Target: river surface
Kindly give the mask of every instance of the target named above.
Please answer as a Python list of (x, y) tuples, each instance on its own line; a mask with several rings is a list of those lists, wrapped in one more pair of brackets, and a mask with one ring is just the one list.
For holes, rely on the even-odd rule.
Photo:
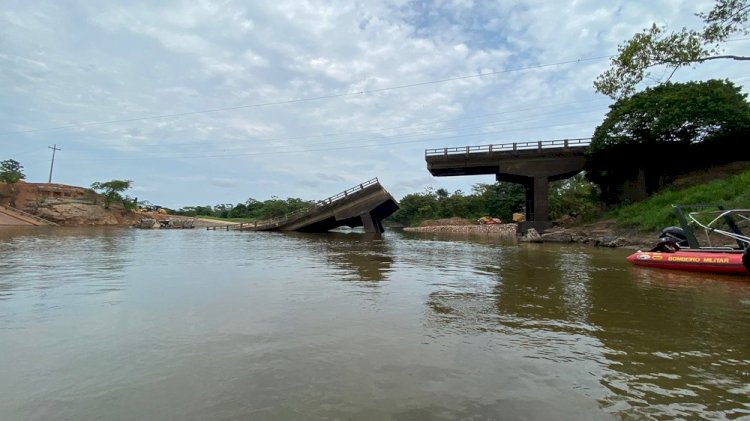
[(750, 418), (750, 283), (747, 278), (654, 270), (631, 266), (624, 260), (631, 250), (572, 245), (504, 243), (482, 238), (442, 237), (388, 231), (380, 240), (359, 233), (298, 234), (88, 228), (0, 228), (0, 420), (460, 420), (728, 419)]

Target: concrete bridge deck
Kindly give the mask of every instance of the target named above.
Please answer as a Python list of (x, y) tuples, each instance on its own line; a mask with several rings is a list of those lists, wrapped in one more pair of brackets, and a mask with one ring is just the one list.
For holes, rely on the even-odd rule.
[(277, 218), (221, 227), (207, 227), (212, 230), (220, 229), (256, 231), (290, 231), (313, 232), (325, 232), (338, 227), (345, 226), (354, 227), (363, 226), (366, 232), (373, 233), (380, 233), (385, 232), (381, 221), (399, 209), (397, 201), (381, 186), (376, 177), (338, 194), (317, 202), (313, 207)]
[(591, 143), (591, 138), (578, 138), (514, 143), (427, 149), (424, 154), (428, 170), (434, 176), (451, 176), (493, 174), (497, 181), (504, 181), (522, 184), (526, 191), (526, 218), (536, 229), (544, 229), (549, 223), (548, 182), (572, 177), (583, 170), (585, 161), (585, 154)]
[(10, 207), (0, 206), (0, 226), (37, 226), (58, 225), (56, 224), (15, 208)]

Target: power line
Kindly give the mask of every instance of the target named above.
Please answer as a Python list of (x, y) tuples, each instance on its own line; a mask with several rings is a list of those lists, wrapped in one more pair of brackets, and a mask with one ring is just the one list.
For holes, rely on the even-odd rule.
[[(421, 138), (414, 140), (408, 140), (362, 145), (353, 145), (311, 149), (303, 149), (280, 151), (261, 151), (242, 153), (220, 154), (200, 154), (177, 156), (173, 155), (153, 156), (143, 156), (128, 158), (111, 158), (106, 160), (111, 161), (148, 160), (175, 159), (226, 158), (248, 156), (303, 153), (312, 152), (359, 149), (408, 144), (432, 141), (441, 141), (445, 140), (498, 134), (522, 130), (527, 130), (560, 127), (581, 124), (593, 124), (601, 120), (588, 120), (590, 121), (568, 122), (543, 126), (536, 126), (532, 128), (520, 128), (474, 133), (468, 133), (439, 137), (432, 137), (428, 139)], [(75, 161), (104, 161), (100, 157), (88, 159), (79, 159)], [(590, 135), (583, 136), (567, 136), (570, 138), (584, 138)]]
[[(570, 60), (554, 63), (550, 63), (475, 74), (415, 83), (353, 92), (287, 100), (218, 108), (193, 111), (187, 112), (129, 118), (83, 123), (75, 123), (61, 126), (13, 131), (0, 132), (4, 134), (11, 133), (30, 133), (110, 124), (142, 121), (166, 118), (175, 118), (193, 115), (253, 108), (259, 108), (277, 105), (282, 105), (362, 95), (421, 86), (444, 83), (453, 81), (470, 79), (521, 71), (599, 60), (614, 57), (613, 55), (600, 56)], [(727, 42), (742, 41), (750, 38), (738, 38), (727, 40)]]
[[(384, 140), (404, 139), (416, 137), (433, 136), (440, 136), (460, 130), (471, 129), (478, 129), (482, 128), (487, 129), (510, 122), (515, 123), (539, 121), (547, 116), (554, 115), (565, 115), (590, 113), (600, 109), (587, 109), (583, 110), (567, 110), (558, 112), (541, 114), (522, 119), (516, 118), (512, 118), (479, 123), (448, 127), (444, 130), (416, 130), (409, 132), (396, 135), (385, 135), (379, 132), (361, 132), (364, 136), (357, 138), (349, 138), (341, 140), (332, 140), (323, 142), (307, 143), (303, 145), (285, 145), (267, 146), (274, 149), (272, 153), (285, 153), (284, 149), (299, 147), (314, 147), (326, 145), (347, 144), (351, 145), (356, 143), (367, 142), (376, 142)], [(190, 155), (190, 152), (183, 155), (169, 154), (176, 157)], [(528, 127), (523, 130), (532, 130), (538, 127)], [(427, 124), (419, 124), (414, 127), (427, 126)], [(166, 147), (172, 147), (176, 144), (167, 144)], [(264, 142), (264, 139), (259, 139), (258, 142)], [(236, 146), (228, 150), (240, 148)], [(261, 148), (268, 145), (260, 145)], [(200, 143), (192, 143), (197, 145)]]
[[(604, 102), (599, 100), (594, 101), (589, 100), (585, 101), (574, 101), (552, 104), (547, 103), (526, 108), (519, 108), (507, 109), (492, 113), (478, 114), (460, 118), (448, 119), (433, 119), (422, 122), (396, 126), (382, 127), (376, 129), (348, 132), (340, 132), (324, 133), (316, 135), (284, 137), (258, 138), (234, 139), (230, 141), (221, 142), (221, 146), (237, 143), (245, 144), (250, 141), (263, 143), (285, 141), (290, 141), (348, 136), (368, 134), (375, 135), (384, 134), (382, 132), (403, 129), (409, 129), (446, 123), (459, 122), (479, 119), (492, 116), (505, 116), (514, 113), (545, 108), (557, 107), (582, 103), (593, 103), (599, 105), (604, 105)], [(165, 146), (169, 147), (198, 145), (205, 146), (206, 140), (198, 140), (193, 142), (171, 143), (153, 146)], [(548, 113), (537, 114), (538, 119), (544, 116), (563, 114), (570, 114), (572, 110), (565, 110)], [(489, 125), (499, 124), (509, 120), (501, 120), (487, 123)], [(457, 128), (476, 127), (477, 125), (452, 126), (452, 128)], [(326, 144), (339, 141), (329, 141), (327, 142), (317, 142), (313, 144)], [(582, 111), (587, 112), (595, 111), (596, 109), (584, 110)], [(211, 145), (216, 145), (218, 141), (213, 141)]]
[(394, 86), (346, 93), (294, 99), (228, 107), (200, 110), (187, 112), (158, 115), (121, 119), (83, 123), (77, 123), (54, 127), (4, 132), (2, 133), (31, 133), (101, 125), (180, 117), (226, 111), (282, 105), (339, 98), (376, 93), (409, 88), (489, 76), (550, 67), (599, 60), (612, 57), (608, 56), (602, 56), (565, 61), (503, 70), (429, 81)]
[[(576, 114), (588, 114), (599, 109), (570, 109), (551, 113), (545, 113), (521, 119), (517, 118), (512, 118), (444, 128), (444, 130), (419, 130), (393, 135), (387, 135), (376, 132), (359, 132), (365, 135), (357, 138), (310, 143), (299, 145), (290, 144), (284, 145), (264, 145), (254, 146), (254, 154), (282, 154), (286, 153), (328, 150), (334, 146), (344, 144), (346, 149), (361, 147), (375, 147), (379, 145), (391, 145), (403, 143), (426, 142), (424, 141), (447, 139), (465, 136), (463, 135), (456, 135), (456, 131), (470, 129), (486, 129), (479, 132), (465, 134), (468, 136), (475, 136), (524, 130), (531, 130), (550, 127), (549, 125), (519, 127), (497, 131), (486, 131), (494, 127), (508, 123), (531, 123), (540, 121), (551, 115)], [(173, 153), (167, 152), (157, 152), (148, 150), (144, 153), (140, 152), (134, 152), (138, 157), (113, 159), (165, 159), (172, 158), (177, 159), (209, 156), (204, 153), (192, 151), (185, 151)], [(246, 155), (244, 152), (236, 152), (240, 147), (233, 147), (215, 151), (223, 156)], [(176, 144), (169, 144), (163, 146), (172, 147)], [(467, 119), (455, 119), (452, 121), (461, 121)], [(416, 127), (428, 125), (420, 124)], [(405, 139), (419, 139), (409, 141)], [(366, 146), (362, 143), (371, 143)], [(429, 140), (424, 138), (430, 136)]]
[[(254, 149), (273, 149), (273, 153), (284, 153), (285, 149), (303, 147), (308, 148), (329, 145), (345, 144), (350, 145), (366, 142), (381, 142), (387, 140), (404, 139), (428, 136), (441, 136), (454, 133), (460, 130), (483, 128), (488, 129), (500, 125), (510, 123), (514, 124), (537, 121), (553, 116), (587, 114), (603, 110), (597, 102), (593, 102), (596, 108), (569, 108), (559, 111), (546, 112), (520, 118), (514, 118), (509, 115), (517, 111), (523, 111), (535, 108), (522, 109), (477, 115), (469, 117), (445, 120), (431, 120), (422, 123), (355, 132), (344, 132), (313, 136), (303, 136), (287, 138), (253, 138), (233, 140), (229, 142), (211, 142), (212, 148), (220, 148), (225, 152), (245, 148), (251, 141)], [(186, 143), (167, 143), (159, 145), (148, 146), (149, 150), (142, 153), (135, 151), (140, 156), (147, 157), (156, 155), (163, 156), (168, 152), (152, 150), (154, 147), (171, 148), (178, 146), (192, 146), (207, 147), (205, 141)], [(300, 144), (271, 144), (273, 142), (322, 138), (327, 137), (326, 141), (308, 142), (300, 142)], [(195, 154), (194, 150), (167, 154), (176, 158)], [(472, 123), (469, 122), (489, 116), (502, 116), (502, 118)], [(450, 122), (463, 124), (446, 126), (435, 130), (435, 125)], [(580, 101), (555, 104), (550, 104), (537, 108), (574, 104)], [(399, 129), (412, 129), (407, 131), (394, 134), (388, 134), (384, 132)], [(588, 103), (593, 101), (582, 101)]]

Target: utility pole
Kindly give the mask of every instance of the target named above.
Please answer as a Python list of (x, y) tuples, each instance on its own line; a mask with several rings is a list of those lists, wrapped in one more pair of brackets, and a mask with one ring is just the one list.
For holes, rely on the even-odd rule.
[(56, 147), (56, 143), (53, 147), (48, 147), (48, 148), (53, 150), (52, 160), (51, 163), (49, 177), (48, 183), (51, 183), (55, 157), (55, 153), (57, 150), (61, 150), (61, 149)]

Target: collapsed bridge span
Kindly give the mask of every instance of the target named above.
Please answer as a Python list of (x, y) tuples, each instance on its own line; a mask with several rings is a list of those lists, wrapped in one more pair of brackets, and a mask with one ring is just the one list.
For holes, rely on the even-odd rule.
[(367, 233), (384, 233), (383, 220), (399, 209), (397, 201), (382, 187), (377, 178), (374, 178), (333, 196), (315, 203), (311, 208), (302, 210), (277, 218), (233, 225), (222, 227), (211, 227), (207, 229), (219, 229), (253, 231), (282, 231), (325, 232), (342, 226), (355, 227), (362, 226)]

